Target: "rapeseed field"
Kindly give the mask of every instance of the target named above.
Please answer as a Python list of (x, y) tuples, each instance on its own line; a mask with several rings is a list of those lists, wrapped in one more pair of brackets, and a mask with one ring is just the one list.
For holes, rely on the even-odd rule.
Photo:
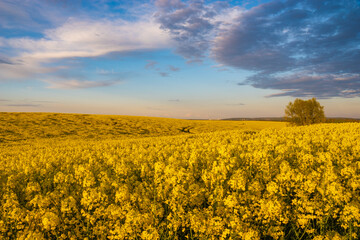
[(147, 137), (164, 136), (169, 136), (183, 134), (188, 134), (219, 131), (220, 130), (235, 130), (239, 129), (252, 130), (258, 130), (270, 127), (279, 129), (286, 126), (285, 122), (257, 121), (238, 121), (196, 120), (186, 120), (166, 118), (106, 115), (74, 114), (44, 113), (0, 113), (0, 142), (12, 143), (25, 140), (48, 139), (98, 139), (117, 139)]
[(284, 122), (252, 122), (198, 121), (135, 117), (90, 115), (2, 113), (0, 118), (3, 123), (1, 127), (0, 160), (0, 238), (9, 239), (250, 239), (360, 239), (360, 123), (320, 124), (303, 127), (286, 127)]

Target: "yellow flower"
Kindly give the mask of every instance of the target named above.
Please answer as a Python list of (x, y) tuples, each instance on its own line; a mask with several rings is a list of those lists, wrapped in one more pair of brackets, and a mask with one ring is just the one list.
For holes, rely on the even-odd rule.
[(46, 212), (42, 218), (43, 229), (44, 228), (46, 230), (55, 230), (58, 225), (59, 225), (60, 221), (58, 217), (55, 213), (51, 212)]

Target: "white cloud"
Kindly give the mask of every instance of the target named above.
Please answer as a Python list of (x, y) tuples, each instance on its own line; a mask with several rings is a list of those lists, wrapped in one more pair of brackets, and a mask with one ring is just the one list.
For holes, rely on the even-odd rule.
[(11, 59), (10, 64), (0, 64), (0, 81), (22, 80), (26, 80), (34, 78), (38, 74), (44, 74), (53, 72), (60, 68), (61, 67), (44, 67), (40, 64), (36, 62), (27, 60), (25, 59), (20, 59), (15, 58)]
[(214, 24), (218, 24), (218, 26), (217, 30), (228, 30), (232, 25), (237, 23), (239, 18), (245, 11), (245, 10), (239, 7), (233, 7), (231, 8), (227, 8), (222, 10), (219, 14), (214, 17), (211, 21)]
[(45, 62), (57, 59), (75, 57), (94, 57), (104, 55), (113, 52), (121, 52), (145, 49), (154, 49), (163, 48), (169, 46), (170, 40), (167, 34), (161, 30), (159, 24), (155, 23), (151, 18), (145, 18), (135, 22), (130, 22), (122, 20), (116, 20), (112, 21), (108, 20), (95, 20), (71, 18), (58, 28), (46, 30), (44, 33), (45, 37), (40, 39), (20, 38), (8, 40), (8, 45), (15, 49), (21, 50), (23, 58), (34, 59), (41, 62)]
[[(0, 47), (4, 47), (11, 52), (12, 57), (6, 58), (13, 64), (0, 64), (0, 81), (38, 79), (42, 78), (40, 75), (48, 73), (53, 73), (60, 69), (72, 66), (61, 66), (56, 62), (65, 58), (88, 57), (96, 57), (115, 52), (122, 52), (157, 49), (169, 47), (171, 42), (169, 37), (166, 32), (160, 29), (160, 25), (154, 21), (151, 17), (144, 17), (134, 22), (119, 19), (115, 20), (108, 20), (104, 19), (98, 20), (70, 18), (63, 24), (56, 28), (50, 29), (43, 32), (44, 37), (39, 39), (25, 37), (17, 38), (0, 38)], [(63, 88), (72, 88), (76, 86), (78, 82), (74, 81), (67, 81), (61, 87), (57, 81), (53, 86)], [(80, 83), (86, 87), (96, 85), (94, 82)], [(47, 63), (54, 63), (51, 67), (44, 65)]]
[(43, 81), (47, 83), (50, 85), (46, 88), (55, 89), (78, 89), (89, 88), (100, 87), (111, 86), (121, 81), (91, 81), (72, 79), (58, 79), (54, 78), (56, 79), (48, 79)]

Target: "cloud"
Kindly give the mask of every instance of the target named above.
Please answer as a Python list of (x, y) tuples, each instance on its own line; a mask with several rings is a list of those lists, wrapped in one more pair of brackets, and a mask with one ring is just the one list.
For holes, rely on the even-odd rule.
[(211, 4), (205, 4), (204, 1), (196, 0), (187, 2), (186, 4), (178, 0), (157, 0), (156, 3), (158, 10), (155, 15), (159, 23), (161, 23), (161, 28), (170, 33), (171, 37), (176, 43), (176, 51), (187, 59), (192, 60), (198, 60), (204, 57), (206, 52), (209, 48), (211, 35), (218, 24), (215, 20), (217, 15), (220, 15), (222, 11), (229, 6), (225, 3), (218, 2)]
[(92, 81), (73, 79), (48, 79), (43, 81), (47, 83), (50, 85), (46, 88), (55, 89), (82, 89), (87, 88), (104, 87), (113, 85), (118, 83), (121, 81), (114, 81), (110, 80), (106, 81)]
[(228, 68), (223, 65), (225, 64), (217, 64), (219, 65), (214, 65), (210, 67), (217, 69), (216, 70), (220, 72), (229, 71), (229, 69)]
[(23, 4), (18, 4), (21, 2), (14, 0), (16, 1), (10, 1), (4, 0), (6, 1), (0, 1), (0, 26), (7, 28), (17, 28), (20, 26), (26, 25), (27, 27), (31, 26), (32, 27), (38, 27), (39, 24), (35, 21), (34, 20), (34, 16), (32, 16), (31, 11), (26, 11), (20, 6), (28, 7), (32, 4), (25, 1), (21, 1), (22, 3)]
[[(66, 59), (97, 57), (112, 54), (126, 54), (130, 52), (176, 47), (176, 52), (180, 54), (189, 62), (200, 62), (206, 57), (210, 57), (217, 61), (218, 71), (224, 71), (231, 67), (250, 71), (254, 74), (238, 85), (248, 84), (258, 88), (280, 90), (268, 97), (285, 96), (303, 97), (312, 96), (322, 98), (359, 96), (360, 77), (360, 24), (359, 5), (357, 0), (323, 1), (312, 0), (296, 1), (291, 0), (273, 1), (257, 5), (251, 4), (245, 8), (230, 6), (227, 1), (179, 0), (155, 0), (145, 15), (142, 6), (132, 12), (132, 18), (125, 14), (129, 20), (120, 19), (116, 12), (106, 10), (113, 7), (122, 12), (121, 8), (129, 5), (141, 5), (140, 2), (132, 3), (99, 0), (87, 5), (91, 14), (86, 15), (84, 9), (77, 11), (73, 6), (82, 2), (73, 3), (67, 0), (71, 9), (66, 4), (59, 9), (62, 1), (35, 1), (3, 0), (0, 4), (0, 27), (7, 29), (28, 29), (37, 33), (36, 37), (0, 37), (0, 50), (5, 50), (6, 56), (0, 55), (0, 81), (43, 79), (55, 88), (80, 88), (112, 85), (114, 81), (106, 80), (98, 83), (75, 77), (58, 80), (57, 73), (73, 67)], [(145, 68), (157, 70), (162, 77), (170, 76), (168, 72), (156, 68), (157, 61), (148, 61)], [(103, 6), (105, 10), (96, 12), (94, 6)], [(167, 71), (179, 71), (177, 67), (169, 66)], [(108, 13), (112, 16), (105, 16), (104, 12)], [(77, 17), (68, 17), (75, 13)], [(105, 71), (100, 75), (108, 75)], [(149, 14), (154, 9), (155, 14)]]
[(149, 60), (148, 61), (148, 62), (145, 66), (146, 69), (151, 69), (155, 68), (155, 66), (159, 63), (157, 61)]
[(45, 74), (51, 75), (64, 68), (72, 68), (73, 65), (64, 61), (64, 59), (78, 58), (97, 57), (107, 55), (113, 53), (122, 53), (126, 54), (132, 51), (149, 50), (165, 48), (169, 45), (171, 41), (168, 35), (164, 31), (160, 29), (160, 24), (155, 22), (150, 16), (144, 16), (136, 21), (127, 21), (120, 19), (114, 19), (110, 20), (104, 19), (70, 18), (58, 27), (48, 29), (43, 32), (44, 37), (40, 38), (19, 37), (15, 38), (1, 38), (1, 47), (7, 50), (12, 57), (0, 57), (0, 81), (39, 79)]
[(169, 73), (165, 72), (159, 72), (160, 76), (165, 77), (169, 77)]
[(103, 19), (99, 20), (81, 19), (71, 18), (59, 27), (44, 31), (44, 38), (39, 39), (21, 38), (13, 38), (8, 40), (7, 44), (14, 49), (21, 51), (23, 57), (43, 62), (64, 58), (83, 57), (95, 57), (114, 52), (120, 52), (133, 51), (143, 49), (156, 49), (163, 48), (169, 45), (169, 37), (160, 28), (159, 24), (150, 19), (145, 19), (135, 22), (124, 21), (120, 19), (114, 20), (109, 20)]
[(180, 100), (178, 99), (171, 99), (167, 101), (171, 102), (180, 102)]
[[(51, 26), (62, 23), (70, 13), (70, 9), (72, 13), (78, 8), (80, 1), (58, 1), (58, 3), (55, 1), (34, 0), (30, 1), (16, 0), (2, 0), (0, 3), (0, 27), (7, 29), (19, 29), (24, 30), (28, 32), (37, 32), (46, 28), (50, 25)], [(75, 7), (69, 7), (69, 4), (65, 5), (64, 2), (70, 2)]]
[(269, 96), (292, 96), (296, 97), (315, 96), (320, 98), (343, 97), (351, 97), (360, 96), (360, 69), (357, 65), (360, 61), (360, 17), (359, 13), (360, 8), (356, 1), (322, 1), (310, 0), (298, 2), (299, 1), (276, 1), (259, 5), (243, 12), (234, 24), (221, 32), (215, 37), (211, 55), (215, 60), (224, 65), (247, 70), (254, 72), (252, 76), (246, 79), (246, 83), (258, 88), (281, 90), (281, 93)]
[(32, 79), (39, 75), (54, 72), (64, 67), (60, 66), (56, 67), (44, 66), (43, 66), (39, 63), (35, 61), (32, 61), (28, 59), (23, 59), (15, 57), (11, 59), (11, 64), (0, 64), (0, 82), (2, 81), (21, 80), (25, 80)]
[(96, 69), (96, 73), (102, 75), (113, 75), (117, 73), (112, 69), (110, 70), (103, 69)]
[(12, 64), (10, 62), (3, 59), (0, 59), (0, 64)]
[(168, 10), (185, 7), (185, 4), (180, 0), (157, 0), (155, 3), (156, 6), (163, 10)]
[(42, 105), (38, 104), (9, 104), (4, 106), (15, 107), (39, 107)]
[(4, 57), (0, 55), (0, 64), (10, 64), (8, 65), (14, 64), (12, 62), (5, 57)]
[(172, 66), (173, 65), (169, 65), (169, 70), (175, 72), (179, 71), (180, 69), (180, 68)]
[(273, 94), (266, 97), (290, 96), (297, 97), (309, 97), (316, 96), (320, 98), (345, 97), (344, 98), (356, 97), (360, 96), (360, 74), (318, 74), (312, 75), (309, 73), (299, 73), (271, 79), (271, 77), (267, 76), (262, 80), (262, 76), (253, 76), (254, 80), (253, 83), (254, 87), (258, 87), (272, 89), (279, 89), (283, 91), (281, 93)]

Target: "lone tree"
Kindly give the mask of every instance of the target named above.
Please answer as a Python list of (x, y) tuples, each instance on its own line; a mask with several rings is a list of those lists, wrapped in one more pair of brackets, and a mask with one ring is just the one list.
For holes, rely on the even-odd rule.
[(293, 125), (306, 125), (325, 122), (325, 120), (324, 107), (320, 105), (320, 103), (314, 98), (304, 101), (306, 100), (298, 99), (299, 98), (295, 99), (294, 103), (290, 102), (286, 107), (285, 112), (285, 120), (289, 122)]

